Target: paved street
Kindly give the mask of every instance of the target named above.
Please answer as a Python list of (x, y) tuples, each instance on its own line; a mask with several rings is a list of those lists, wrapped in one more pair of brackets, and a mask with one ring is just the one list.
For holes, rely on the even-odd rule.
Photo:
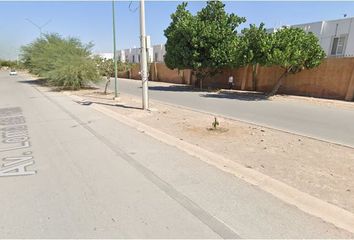
[[(348, 233), (280, 201), (269, 194), (239, 179), (217, 169), (179, 150), (151, 138), (143, 133), (124, 125), (96, 111), (90, 107), (78, 104), (68, 97), (58, 92), (46, 91), (21, 76), (9, 77), (7, 72), (0, 72), (0, 158), (1, 162), (0, 175), (1, 196), (0, 201), (0, 238), (337, 238), (354, 237)], [(178, 97), (180, 93), (172, 93), (171, 99)], [(195, 93), (185, 93), (192, 98)], [(153, 92), (154, 97), (163, 96)]]
[[(182, 86), (178, 87), (170, 87), (162, 83), (151, 82), (150, 91), (150, 98), (195, 109), (219, 114), (244, 121), (304, 135), (319, 139), (354, 147), (354, 111), (340, 108), (310, 104), (300, 101), (272, 101), (260, 100), (254, 101), (240, 97), (235, 98), (234, 96), (223, 94), (218, 95), (206, 92), (192, 91)], [(139, 96), (141, 95), (141, 81), (119, 79), (119, 90), (123, 92)], [(112, 82), (111, 90), (115, 89)]]

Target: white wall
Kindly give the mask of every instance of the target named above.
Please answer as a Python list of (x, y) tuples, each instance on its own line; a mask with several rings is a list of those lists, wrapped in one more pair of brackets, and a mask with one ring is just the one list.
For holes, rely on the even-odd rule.
[(324, 22), (315, 22), (313, 23), (309, 23), (303, 24), (293, 25), (290, 27), (299, 28), (300, 28), (307, 32), (312, 32), (318, 37), (322, 36), (321, 35), (322, 30), (322, 26)]
[(346, 56), (350, 57), (354, 57), (354, 18), (351, 18), (351, 20), (349, 24), (350, 28), (350, 30), (348, 34), (348, 39), (346, 49)]
[(166, 53), (165, 46), (164, 44), (160, 44), (158, 45), (154, 45), (153, 48), (153, 61), (156, 62), (164, 62), (164, 56)]
[(354, 56), (354, 18), (344, 18), (344, 19), (325, 21), (295, 25), (291, 26), (301, 28), (308, 32), (311, 31), (319, 38), (320, 44), (324, 50), (327, 56), (331, 56), (331, 51), (333, 43), (333, 38), (336, 37), (346, 36), (344, 47), (344, 52), (343, 56), (348, 57)]
[(125, 56), (124, 50), (118, 50), (117, 52), (116, 50), (116, 55), (118, 56), (116, 56), (118, 61), (125, 62), (126, 61)]
[[(119, 60), (120, 58), (122, 62), (139, 63), (140, 63), (141, 53), (141, 49), (136, 47), (133, 47), (133, 48), (122, 50), (117, 51), (118, 57)], [(152, 62), (153, 60), (153, 49), (150, 44), (150, 36), (148, 36), (146, 37), (147, 49), (147, 54), (148, 62)]]

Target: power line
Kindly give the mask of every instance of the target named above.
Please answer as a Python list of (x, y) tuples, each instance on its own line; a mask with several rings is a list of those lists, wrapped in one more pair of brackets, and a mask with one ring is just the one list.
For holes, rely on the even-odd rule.
[(39, 31), (41, 36), (42, 34), (42, 29), (46, 26), (52, 21), (51, 19), (49, 20), (45, 23), (41, 25), (36, 24), (35, 22), (28, 18), (24, 19), (26, 20), (36, 27)]

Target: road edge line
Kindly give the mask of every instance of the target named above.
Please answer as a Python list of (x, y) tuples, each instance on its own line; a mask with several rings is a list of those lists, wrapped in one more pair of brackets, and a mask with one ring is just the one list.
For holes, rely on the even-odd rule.
[[(269, 193), (286, 203), (295, 206), (304, 212), (320, 218), (325, 221), (354, 234), (354, 213), (348, 211), (342, 208), (310, 195), (271, 177), (252, 169), (246, 167), (229, 159), (192, 144), (179, 139), (119, 113), (113, 111), (103, 106), (93, 103), (90, 107), (118, 121), (123, 124), (138, 130), (164, 143), (177, 148), (223, 171), (233, 175), (249, 183), (258, 187), (264, 191)], [(82, 101), (84, 99), (75, 95), (65, 94), (78, 101)]]

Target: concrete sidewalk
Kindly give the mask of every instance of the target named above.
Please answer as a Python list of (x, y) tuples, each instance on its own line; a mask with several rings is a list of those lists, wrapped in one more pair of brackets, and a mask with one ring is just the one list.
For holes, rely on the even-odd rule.
[[(0, 178), (0, 186), (2, 190), (0, 225), (0, 238), (240, 238), (342, 238), (354, 236), (282, 202), (272, 196), (241, 180), (216, 169), (181, 151), (151, 138), (143, 133), (122, 124), (86, 106), (80, 105), (60, 93), (46, 90), (21, 77), (9, 77), (6, 73), (0, 72), (0, 110), (20, 107), (28, 132), (30, 146), (26, 148), (8, 150), (18, 145), (13, 142), (1, 143), (0, 148), (7, 150), (0, 152), (3, 166), (0, 171), (4, 172), (4, 164), (17, 166), (23, 162), (14, 163), (21, 156), (32, 156), (35, 163), (27, 166), (24, 171), (34, 173), (27, 176), (20, 175)], [(21, 123), (1, 121), (2, 128), (20, 125)], [(11, 112), (7, 111), (1, 118), (8, 119)]]

